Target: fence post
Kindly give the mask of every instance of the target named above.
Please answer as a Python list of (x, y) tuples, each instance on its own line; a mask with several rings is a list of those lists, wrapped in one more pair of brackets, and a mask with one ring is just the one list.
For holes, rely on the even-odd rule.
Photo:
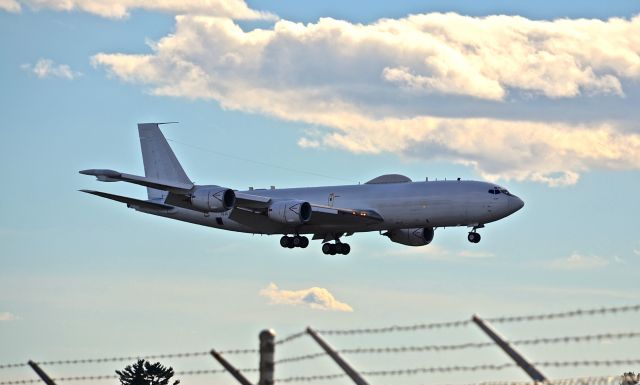
[(34, 362), (30, 360), (29, 359), (28, 364), (36, 373), (42, 380), (47, 385), (56, 385), (54, 381)]
[(528, 361), (508, 342), (486, 321), (476, 314), (474, 314), (472, 318), (473, 322), (475, 323), (519, 366), (526, 372), (533, 381), (538, 382), (544, 382), (548, 380), (533, 364)]
[(258, 385), (274, 385), (274, 374), (275, 364), (274, 360), (275, 352), (275, 332), (270, 329), (267, 330), (263, 330), (259, 335), (260, 344), (259, 349), (260, 353), (259, 372), (259, 380)]
[(221, 355), (221, 354), (212, 349), (210, 353), (233, 377), (239, 382), (243, 385), (252, 385), (250, 381), (247, 380), (239, 370), (234, 367), (227, 361)]
[(323, 349), (353, 381), (356, 385), (369, 385), (342, 357), (327, 343), (309, 326), (306, 330), (307, 332)]

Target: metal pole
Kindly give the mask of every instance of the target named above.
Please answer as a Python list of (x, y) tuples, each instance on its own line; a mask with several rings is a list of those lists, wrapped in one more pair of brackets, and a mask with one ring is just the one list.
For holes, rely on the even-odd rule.
[(486, 321), (481, 318), (476, 314), (472, 318), (473, 322), (475, 323), (519, 366), (526, 372), (533, 381), (540, 382), (547, 381), (547, 378), (536, 368), (528, 361), (508, 342)]
[(42, 380), (47, 385), (56, 385), (54, 381), (34, 362), (30, 360), (29, 359), (28, 364), (36, 373)]
[(342, 357), (329, 345), (309, 326), (306, 331), (323, 349), (353, 381), (356, 385), (369, 385)]
[(259, 380), (258, 385), (274, 385), (274, 371), (275, 365), (274, 361), (275, 351), (275, 331), (268, 329), (270, 330), (263, 330), (259, 335), (260, 345), (259, 349), (260, 353), (259, 372)]
[(230, 374), (243, 385), (252, 385), (251, 382), (246, 379), (239, 370), (234, 367), (225, 359), (219, 353), (214, 350), (211, 350), (211, 354)]

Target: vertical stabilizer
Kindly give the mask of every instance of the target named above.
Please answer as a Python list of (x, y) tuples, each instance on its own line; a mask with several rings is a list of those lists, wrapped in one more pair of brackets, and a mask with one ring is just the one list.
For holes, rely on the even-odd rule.
[[(139, 123), (138, 127), (142, 153), (145, 173), (145, 177), (151, 177), (171, 182), (191, 183), (161, 131), (158, 123)], [(148, 192), (148, 198), (151, 200), (164, 200), (168, 193), (164, 191), (151, 188), (147, 188)]]

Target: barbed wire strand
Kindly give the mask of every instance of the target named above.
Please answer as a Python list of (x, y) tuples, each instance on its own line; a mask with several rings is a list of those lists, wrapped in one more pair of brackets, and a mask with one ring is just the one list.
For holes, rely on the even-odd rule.
[[(173, 358), (187, 358), (210, 355), (209, 351), (202, 351), (198, 352), (172, 353), (151, 355), (110, 357), (78, 359), (62, 360), (35, 362), (39, 365), (45, 366), (50, 365), (85, 364), (90, 363), (122, 362), (125, 361), (133, 361), (141, 359), (151, 360)], [(228, 355), (255, 354), (259, 353), (259, 349), (234, 349), (220, 351), (217, 353)], [(8, 364), (0, 365), (0, 369), (24, 367), (29, 365), (26, 363), (15, 363), (13, 364)]]
[(275, 344), (277, 345), (281, 345), (292, 341), (302, 337), (306, 335), (306, 331), (302, 331), (297, 333), (291, 334), (281, 339), (276, 340)]
[[(498, 371), (518, 366), (514, 363), (506, 363), (504, 364), (486, 364), (470, 366), (426, 367), (403, 369), (399, 369), (368, 371), (359, 371), (364, 376), (398, 376), (435, 373), (464, 372), (487, 371), (485, 370)], [(533, 363), (533, 365), (541, 367), (563, 367), (602, 366), (633, 365), (640, 364), (640, 359), (624, 359), (620, 360), (596, 360), (574, 361), (544, 362)], [(309, 381), (328, 380), (346, 376), (346, 374), (339, 374), (300, 376), (290, 377), (276, 380), (276, 382), (281, 383)]]
[[(53, 378), (52, 380), (56, 382), (85, 381), (90, 381), (109, 380), (118, 379), (119, 375), (92, 375), (88, 376), (76, 376)], [(176, 372), (175, 376), (186, 376), (212, 374), (220, 374), (228, 372), (224, 369), (203, 369), (201, 370), (192, 370)], [(0, 382), (0, 385), (7, 385), (30, 384), (43, 382), (41, 379), (32, 379), (28, 380), (16, 380)], [(238, 369), (242, 372), (258, 372), (258, 369), (250, 368), (246, 368), (242, 369)]]
[[(634, 381), (638, 379), (624, 376), (593, 376), (591, 377), (584, 377), (549, 380), (541, 382), (523, 381), (488, 381), (476, 383), (461, 384), (454, 384), (456, 385), (603, 385), (618, 384), (622, 381), (628, 379)], [(447, 384), (450, 385), (455, 385), (453, 384)]]
[[(579, 309), (570, 311), (551, 313), (526, 315), (520, 316), (508, 316), (489, 318), (485, 319), (490, 322), (501, 323), (546, 320), (608, 314), (611, 313), (620, 313), (636, 311), (640, 311), (640, 304), (636, 305), (632, 305), (613, 307), (605, 307), (589, 309)], [(472, 322), (469, 320), (454, 321), (407, 325), (396, 325), (374, 328), (350, 329), (338, 329), (318, 330), (319, 333), (327, 335), (348, 335), (367, 334), (397, 332), (460, 327), (469, 325)]]

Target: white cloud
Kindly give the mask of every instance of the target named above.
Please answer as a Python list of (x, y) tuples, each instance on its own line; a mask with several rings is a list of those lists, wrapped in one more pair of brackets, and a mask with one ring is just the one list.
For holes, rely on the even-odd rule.
[(612, 261), (616, 263), (624, 263), (619, 257), (613, 257), (612, 259), (599, 256), (586, 256), (578, 253), (574, 253), (567, 257), (554, 260), (549, 264), (549, 267), (556, 270), (591, 270), (605, 267), (611, 264)]
[(9, 312), (0, 312), (0, 322), (3, 321), (11, 321), (16, 320), (19, 318), (13, 314)]
[(0, 10), (3, 10), (9, 12), (15, 13), (19, 13), (21, 10), (21, 5), (15, 0), (0, 0)]
[(298, 143), (303, 147), (331, 146), (354, 152), (374, 153), (389, 152), (416, 159), (444, 159), (471, 166), (487, 179), (533, 180), (555, 186), (576, 183), (581, 173), (593, 169), (640, 169), (640, 134), (624, 130), (613, 121), (586, 124), (493, 117), (435, 116), (414, 100), (436, 95), (443, 97), (483, 100), (498, 104), (522, 94), (537, 98), (572, 98), (595, 94), (624, 95), (622, 81), (640, 81), (640, 16), (631, 19), (534, 21), (515, 16), (468, 17), (455, 14), (434, 13), (398, 19), (383, 19), (371, 24), (358, 24), (327, 18), (308, 24), (279, 20), (272, 28), (244, 31), (230, 19), (198, 16), (177, 16), (175, 32), (152, 45), (152, 54), (96, 54), (91, 61), (126, 81), (148, 85), (154, 94), (218, 100), (225, 108), (264, 113), (284, 119), (318, 125), (318, 135), (302, 137)]
[[(270, 13), (257, 11), (250, 8), (244, 0), (62, 0), (21, 0), (22, 3), (35, 10), (44, 9), (52, 9), (58, 11), (81, 11), (91, 13), (102, 17), (119, 19), (128, 17), (132, 9), (139, 9), (177, 14), (198, 14), (212, 16), (228, 17), (234, 19), (266, 19), (275, 20), (276, 16)], [(14, 0), (0, 0), (15, 3), (19, 6)]]
[(51, 59), (39, 59), (34, 66), (28, 63), (22, 65), (21, 68), (34, 74), (39, 78), (57, 77), (72, 80), (83, 75), (80, 72), (72, 70), (70, 66), (65, 64), (55, 64)]
[(325, 288), (315, 287), (296, 291), (279, 289), (276, 284), (270, 283), (266, 288), (261, 290), (259, 294), (270, 299), (270, 303), (275, 304), (300, 306), (304, 306), (313, 309), (346, 312), (352, 312), (353, 310), (351, 306), (335, 299), (333, 295)]

